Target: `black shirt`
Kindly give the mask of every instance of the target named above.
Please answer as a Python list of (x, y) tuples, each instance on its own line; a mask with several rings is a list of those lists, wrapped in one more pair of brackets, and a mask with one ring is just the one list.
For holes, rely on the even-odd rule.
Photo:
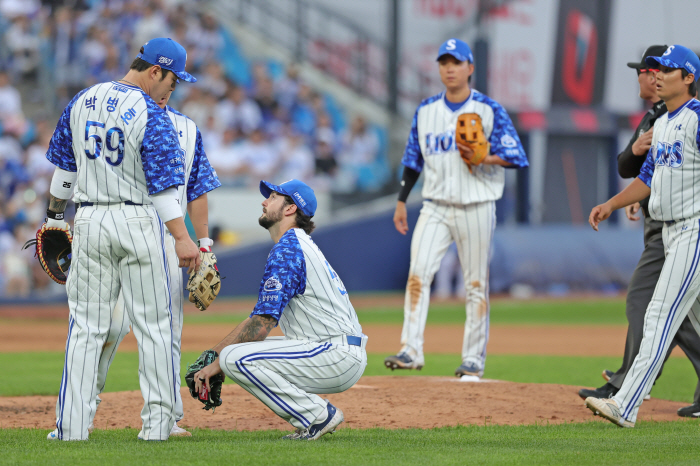
[[(632, 152), (632, 146), (636, 140), (653, 126), (657, 118), (667, 112), (666, 104), (662, 101), (658, 101), (647, 111), (639, 124), (626, 148), (617, 156), (618, 164), (618, 171), (621, 177), (626, 178), (630, 178), (637, 177), (640, 173), (641, 168), (646, 159), (646, 155), (638, 156)], [(639, 202), (647, 218), (649, 216), (648, 209), (649, 197)]]

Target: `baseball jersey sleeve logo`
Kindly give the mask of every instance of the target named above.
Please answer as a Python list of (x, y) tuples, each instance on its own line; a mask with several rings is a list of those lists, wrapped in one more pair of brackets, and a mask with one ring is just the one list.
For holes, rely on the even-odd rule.
[(273, 292), (278, 291), (282, 289), (282, 284), (279, 280), (274, 277), (270, 277), (265, 283), (263, 288), (265, 292)]
[(517, 147), (518, 144), (516, 140), (512, 136), (508, 134), (504, 134), (501, 138), (501, 145), (506, 148), (512, 148)]
[(677, 140), (672, 143), (661, 142), (657, 142), (656, 149), (655, 165), (660, 166), (665, 166), (675, 168), (682, 166), (683, 162), (683, 148), (684, 144), (683, 141)]
[(158, 54), (157, 57), (157, 63), (161, 65), (171, 66), (174, 60), (165, 56)]

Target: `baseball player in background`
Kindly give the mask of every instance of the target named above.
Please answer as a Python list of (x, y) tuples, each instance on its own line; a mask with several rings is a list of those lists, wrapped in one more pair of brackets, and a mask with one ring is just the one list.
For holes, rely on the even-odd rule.
[[(312, 219), (318, 205), (313, 190), (301, 181), (291, 180), (277, 186), (261, 180), (260, 189), (265, 198), (259, 224), (268, 230), (275, 244), (268, 257), (259, 291), (259, 299), (251, 315), (212, 349), (221, 355), (214, 362), (195, 374), (196, 390), (200, 393), (204, 383), (209, 390), (209, 378), (222, 372), (265, 404), (279, 416), (292, 424), (297, 430), (286, 439), (315, 440), (336, 428), (344, 419), (342, 411), (317, 395), (342, 392), (353, 386), (364, 372), (367, 359), (365, 350), (367, 341), (343, 283), (309, 235), (315, 227)], [(285, 337), (265, 338), (278, 323)]]
[[(504, 167), (526, 167), (528, 163), (523, 147), (507, 113), (498, 103), (470, 87), (470, 78), (474, 71), (473, 56), (469, 46), (459, 39), (450, 39), (441, 45), (437, 58), (440, 76), (446, 90), (421, 102), (415, 114), (402, 162), (404, 169), (401, 189), (394, 216), (395, 227), (402, 235), (408, 232), (406, 200), (421, 172), (425, 173), (422, 192), (424, 202), (412, 237), (410, 267), (405, 297), (401, 350), (397, 355), (386, 358), (385, 365), (392, 369), (421, 369), (424, 364), (423, 346), (425, 325), (429, 307), (431, 282), (449, 245), (456, 241), (466, 292), (466, 320), (461, 364), (454, 373), (465, 380), (475, 380), (483, 375), (489, 327), (488, 271), (492, 238), (496, 222), (495, 203), (503, 194), (505, 174)], [(468, 147), (456, 142), (455, 133), (457, 118), (461, 113), (476, 113), (481, 117), (484, 133), (490, 144), (490, 153), (481, 165), (469, 168), (460, 156), (460, 151), (470, 151)]]
[(62, 221), (67, 201), (72, 195), (77, 207), (72, 248), (72, 264), (66, 284), (70, 314), (64, 366), (56, 412), (56, 428), (47, 438), (65, 440), (86, 440), (89, 435), (88, 427), (96, 408), (98, 362), (111, 325), (112, 315), (120, 293), (139, 345), (139, 380), (145, 402), (141, 413), (143, 425), (139, 438), (146, 440), (168, 440), (174, 422), (177, 384), (173, 353), (172, 305), (168, 282), (166, 228), (173, 236), (179, 265), (193, 269), (200, 264), (199, 251), (188, 235), (179, 202), (178, 187), (184, 184), (185, 167), (176, 131), (170, 118), (157, 104), (174, 89), (179, 81), (196, 82), (195, 78), (185, 71), (186, 51), (172, 39), (160, 38), (146, 42), (124, 79), (95, 85), (81, 91), (70, 102), (61, 116), (47, 152), (47, 158), (57, 166), (50, 187), (51, 199), (47, 215), (49, 220)]
[(700, 70), (700, 59), (693, 51), (680, 45), (672, 45), (660, 56), (650, 56), (645, 59), (647, 67), (660, 70), (656, 73), (656, 87), (658, 95), (666, 104), (668, 111), (656, 120), (649, 152), (637, 178), (621, 192), (606, 202), (593, 208), (588, 221), (594, 229), (616, 209), (641, 201), (650, 195), (648, 209), (651, 219), (662, 222), (662, 235), (665, 258), (657, 284), (645, 315), (642, 341), (639, 350), (618, 392), (610, 398), (589, 397), (585, 401), (587, 408), (621, 427), (634, 427), (639, 408), (645, 396), (649, 393), (673, 339), (688, 313), (695, 328), (700, 331), (700, 306), (697, 300), (700, 290), (700, 275), (697, 270), (700, 259), (700, 205), (696, 199), (696, 191), (700, 183), (700, 133), (699, 128), (700, 102), (694, 98), (697, 93), (697, 74)]
[[(628, 371), (638, 352), (644, 331), (644, 316), (652, 296), (664, 263), (665, 256), (662, 236), (663, 222), (650, 218), (648, 209), (649, 196), (638, 203), (627, 206), (625, 210), (628, 218), (634, 221), (638, 220), (637, 212), (641, 209), (644, 215), (644, 250), (630, 281), (626, 301), (626, 314), (629, 323), (622, 366), (615, 372), (604, 370), (603, 376), (609, 379), (604, 385), (596, 389), (580, 389), (579, 396), (585, 400), (589, 397), (602, 398), (609, 398), (616, 394), (623, 382)], [(626, 65), (637, 70), (640, 97), (653, 105), (644, 115), (628, 145), (618, 156), (618, 172), (624, 178), (632, 178), (638, 176), (651, 146), (655, 120), (667, 112), (665, 102), (657, 96), (655, 69), (650, 68), (644, 61), (647, 57), (662, 55), (668, 47), (664, 45), (652, 45), (644, 52), (641, 62)], [(700, 375), (700, 338), (687, 316), (672, 341), (664, 360), (668, 358), (674, 346), (680, 346), (692, 363), (698, 375)], [(679, 416), (700, 416), (700, 382), (695, 392), (693, 405), (678, 409)]]
[[(178, 187), (178, 197), (183, 217), (188, 211), (198, 240), (200, 250), (210, 252), (214, 241), (209, 238), (208, 219), (208, 204), (207, 193), (221, 185), (216, 173), (210, 165), (203, 147), (202, 136), (195, 123), (189, 118), (167, 105), (172, 91), (157, 103), (159, 107), (165, 109), (173, 124), (179, 139), (180, 146), (184, 154), (185, 184)], [(181, 383), (180, 370), (183, 315), (183, 279), (174, 247), (176, 243), (171, 233), (166, 231), (166, 249), (169, 291), (172, 305), (173, 359), (176, 386), (175, 421), (169, 436), (191, 436), (190, 432), (182, 428), (177, 424), (184, 416), (180, 387)], [(104, 389), (108, 370), (116, 354), (117, 348), (129, 331), (130, 322), (125, 309), (122, 295), (120, 295), (115, 307), (105, 344), (99, 360), (97, 379), (97, 405), (101, 402), (99, 395)], [(89, 431), (94, 427), (91, 421)]]

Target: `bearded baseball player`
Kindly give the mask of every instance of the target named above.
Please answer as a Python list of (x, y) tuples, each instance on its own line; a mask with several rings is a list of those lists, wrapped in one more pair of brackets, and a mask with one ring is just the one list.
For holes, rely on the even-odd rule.
[[(470, 78), (474, 71), (473, 55), (468, 45), (459, 39), (450, 39), (441, 45), (437, 58), (440, 76), (446, 90), (421, 102), (415, 114), (402, 162), (404, 166), (402, 185), (394, 216), (395, 227), (402, 235), (408, 232), (406, 200), (421, 172), (425, 173), (423, 191), (424, 202), (412, 237), (410, 267), (404, 306), (404, 321), (401, 339), (402, 348), (397, 355), (386, 358), (385, 365), (391, 369), (421, 369), (424, 364), (423, 343), (430, 298), (430, 287), (434, 276), (449, 245), (456, 242), (463, 273), (466, 292), (466, 320), (461, 364), (454, 373), (464, 380), (477, 380), (483, 375), (489, 326), (488, 271), (492, 238), (496, 222), (495, 203), (503, 194), (505, 173), (504, 167), (527, 167), (528, 163), (523, 147), (507, 113), (498, 103), (470, 87)], [(456, 127), (460, 114), (468, 114), (470, 120), (479, 120), (482, 127), (479, 131), (488, 151), (480, 164), (476, 165), (474, 149), (457, 140)]]
[(695, 192), (700, 182), (700, 133), (699, 129), (700, 103), (695, 99), (700, 60), (694, 52), (682, 45), (672, 45), (660, 56), (649, 56), (644, 60), (649, 67), (660, 70), (656, 73), (656, 87), (658, 95), (666, 104), (668, 112), (656, 119), (650, 150), (637, 178), (624, 190), (606, 202), (593, 208), (588, 221), (594, 229), (615, 210), (640, 201), (650, 195), (648, 210), (651, 218), (664, 223), (662, 232), (665, 260), (654, 292), (645, 314), (643, 336), (638, 353), (618, 392), (610, 398), (589, 397), (584, 402), (590, 410), (621, 427), (634, 427), (640, 406), (645, 396), (649, 393), (673, 338), (688, 313), (695, 328), (699, 331), (700, 307), (696, 301), (700, 292), (700, 275), (697, 270), (700, 259), (700, 206), (695, 199)]
[(90, 422), (96, 408), (98, 363), (112, 323), (112, 315), (120, 293), (139, 346), (139, 379), (145, 403), (141, 413), (143, 425), (139, 438), (146, 440), (167, 440), (174, 424), (177, 384), (173, 350), (172, 305), (168, 283), (166, 228), (173, 236), (180, 267), (199, 268), (200, 256), (197, 247), (189, 237), (180, 209), (178, 189), (185, 181), (185, 167), (176, 131), (170, 118), (156, 103), (168, 97), (179, 81), (196, 82), (195, 78), (185, 71), (186, 51), (172, 39), (160, 38), (147, 42), (123, 79), (96, 85), (82, 91), (71, 100), (60, 118), (46, 157), (57, 166), (51, 185), (51, 199), (47, 217), (62, 220), (67, 200), (74, 194), (77, 211), (75, 218), (71, 268), (66, 283), (70, 312), (64, 367), (57, 406), (56, 430), (49, 434), (48, 439), (71, 440), (88, 440)]
[[(178, 197), (184, 218), (186, 210), (191, 218), (201, 251), (210, 252), (214, 241), (209, 238), (207, 193), (221, 185), (216, 173), (211, 166), (204, 151), (201, 133), (192, 120), (167, 105), (171, 92), (158, 102), (158, 106), (166, 110), (178, 135), (180, 146), (184, 154), (185, 184), (178, 187)], [(183, 279), (174, 247), (175, 243), (173, 236), (166, 228), (165, 238), (169, 289), (172, 306), (173, 358), (176, 388), (175, 422), (169, 436), (191, 436), (190, 432), (182, 428), (177, 424), (184, 416), (180, 387), (181, 382), (180, 371), (183, 312)], [(107, 373), (116, 353), (118, 346), (129, 331), (130, 322), (124, 306), (122, 295), (120, 295), (114, 310), (104, 349), (100, 356), (97, 378), (97, 392), (99, 396), (104, 389)], [(88, 429), (92, 431), (93, 426), (92, 421)], [(98, 407), (101, 400), (97, 397)]]
[[(314, 440), (334, 430), (345, 419), (342, 411), (317, 394), (341, 393), (353, 386), (361, 376), (366, 366), (366, 338), (362, 330), (344, 284), (309, 235), (315, 227), (312, 219), (318, 205), (313, 190), (301, 181), (291, 180), (278, 186), (261, 180), (260, 190), (265, 198), (259, 224), (268, 230), (275, 244), (270, 252), (260, 286), (258, 301), (251, 315), (213, 349), (220, 357), (194, 375), (196, 393), (202, 393), (203, 387), (210, 393), (210, 378), (223, 372), (297, 429), (285, 439)], [(278, 323), (284, 334), (283, 338), (265, 338)]]

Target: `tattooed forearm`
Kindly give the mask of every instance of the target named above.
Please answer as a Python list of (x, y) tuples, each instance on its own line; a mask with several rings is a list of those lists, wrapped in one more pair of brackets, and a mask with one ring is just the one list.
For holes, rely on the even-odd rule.
[(64, 212), (66, 208), (68, 200), (59, 199), (51, 195), (50, 198), (49, 209), (53, 212)]
[(270, 316), (266, 315), (255, 315), (248, 318), (240, 324), (223, 340), (216, 346), (213, 349), (218, 352), (227, 346), (240, 343), (265, 340), (271, 330), (276, 326), (277, 320)]

